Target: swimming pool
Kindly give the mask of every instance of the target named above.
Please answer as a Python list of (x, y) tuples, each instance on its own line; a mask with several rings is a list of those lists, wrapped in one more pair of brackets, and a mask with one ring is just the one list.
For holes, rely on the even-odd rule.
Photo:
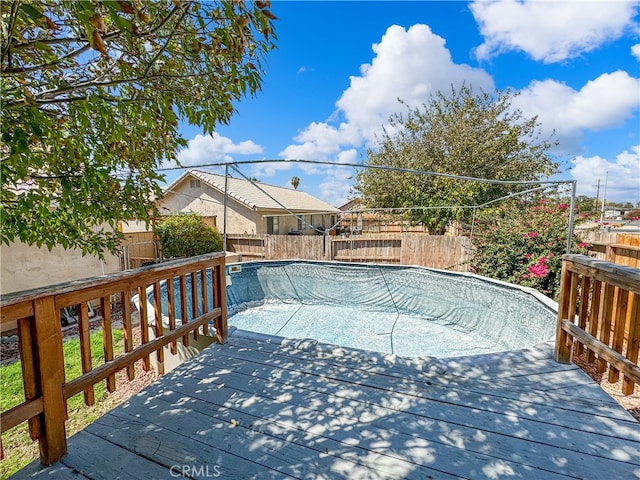
[(469, 274), (448, 272), (413, 266), (358, 264), (296, 260), (252, 262), (227, 265), (227, 298), (230, 327), (271, 335), (294, 338), (310, 338), (324, 343), (410, 357), (428, 356), (445, 358), (529, 348), (552, 339), (555, 333), (557, 304), (533, 290)]

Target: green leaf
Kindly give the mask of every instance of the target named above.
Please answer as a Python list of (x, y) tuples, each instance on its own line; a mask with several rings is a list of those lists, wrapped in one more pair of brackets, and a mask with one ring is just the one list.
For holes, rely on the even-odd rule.
[[(272, 29), (270, 22), (264, 23), (249, 3), (214, 0), (210, 2), (171, 2), (164, 0), (145, 0), (144, 5), (145, 18), (136, 15), (139, 2), (117, 1), (48, 2), (34, 0), (20, 3), (22, 8), (16, 18), (16, 35), (6, 41), (12, 56), (1, 58), (3, 71), (10, 71), (6, 62), (23, 66), (26, 71), (18, 75), (6, 74), (1, 85), (3, 112), (0, 131), (9, 153), (1, 166), (2, 200), (9, 198), (12, 185), (30, 181), (36, 187), (27, 194), (16, 195), (10, 209), (2, 208), (2, 239), (19, 238), (30, 244), (60, 245), (100, 255), (103, 249), (115, 250), (118, 244), (118, 234), (111, 229), (120, 220), (149, 221), (149, 213), (156, 210), (150, 199), (160, 195), (158, 166), (167, 159), (175, 158), (178, 149), (187, 143), (177, 130), (178, 121), (190, 120), (207, 132), (230, 119), (236, 101), (244, 94), (251, 95), (259, 91), (262, 71), (260, 57), (275, 47), (275, 37), (264, 35), (261, 30)], [(105, 19), (110, 35), (103, 50), (122, 52), (116, 58), (98, 57), (93, 53), (77, 55), (78, 44), (63, 41), (71, 35), (95, 44), (91, 19), (97, 12)], [(37, 103), (25, 104), (23, 86), (34, 92), (48, 92)], [(147, 74), (149, 63), (175, 32), (179, 32)], [(43, 29), (42, 12), (55, 21), (58, 28)], [(237, 41), (237, 25), (243, 25), (244, 43)], [(31, 178), (35, 170), (39, 176), (51, 178)], [(262, 25), (259, 31), (248, 26)], [(164, 76), (156, 75), (160, 67)], [(183, 8), (190, 8), (185, 17)], [(124, 33), (113, 32), (116, 27)]]
[(24, 3), (21, 6), (22, 10), (32, 19), (37, 22), (41, 22), (43, 16), (43, 12), (39, 10), (32, 5)]

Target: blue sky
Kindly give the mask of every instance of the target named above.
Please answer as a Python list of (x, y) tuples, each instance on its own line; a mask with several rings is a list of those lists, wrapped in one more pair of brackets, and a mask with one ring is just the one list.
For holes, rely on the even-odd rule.
[[(338, 207), (349, 198), (354, 168), (339, 167), (340, 163), (362, 163), (366, 146), (375, 146), (375, 139), (391, 114), (402, 110), (398, 98), (412, 106), (422, 105), (437, 91), (449, 91), (451, 85), (469, 84), (476, 90), (510, 89), (520, 94), (512, 102), (527, 118), (537, 115), (546, 136), (553, 131), (561, 146), (551, 151), (563, 165), (562, 179), (577, 179), (577, 194), (596, 195), (596, 182), (601, 181), (600, 197), (607, 177), (607, 200), (640, 202), (640, 2), (606, 1), (526, 1), (500, 0), (475, 2), (446, 1), (374, 2), (370, 1), (272, 2), (279, 47), (266, 58), (262, 92), (241, 101), (229, 125), (220, 126), (212, 136), (205, 136), (196, 126), (180, 125), (189, 145), (178, 157), (185, 167), (221, 162), (269, 159), (302, 159), (328, 161), (335, 165), (263, 164), (242, 166), (241, 172), (269, 184), (289, 187), (293, 175), (301, 179), (299, 188)], [(167, 172), (167, 182), (173, 181), (182, 171)]]

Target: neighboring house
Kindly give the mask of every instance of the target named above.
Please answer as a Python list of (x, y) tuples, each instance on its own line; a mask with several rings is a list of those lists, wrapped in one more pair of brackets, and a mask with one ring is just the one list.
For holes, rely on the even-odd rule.
[(81, 251), (75, 249), (67, 250), (56, 245), (51, 251), (45, 247), (29, 246), (18, 241), (8, 246), (3, 244), (0, 248), (0, 261), (1, 265), (0, 286), (0, 293), (4, 294), (24, 290), (120, 271), (120, 258), (105, 252), (104, 261), (90, 255), (83, 255)]
[[(335, 226), (337, 219), (338, 209), (302, 191), (229, 177), (228, 182), (227, 211), (227, 233), (236, 234), (316, 234)], [(201, 216), (210, 225), (222, 232), (224, 228), (225, 176), (194, 170), (188, 170), (165, 190), (165, 196), (156, 203), (161, 215), (166, 215), (192, 212)]]
[[(52, 285), (120, 271), (120, 258), (105, 251), (103, 261), (93, 256), (83, 254), (82, 249), (65, 249), (60, 246), (55, 246), (50, 250), (46, 247), (30, 246), (17, 239), (9, 245), (1, 244), (0, 249), (0, 295)], [(8, 188), (18, 195), (23, 194), (33, 188), (37, 188), (35, 182), (19, 182), (17, 186), (12, 187), (2, 186)]]

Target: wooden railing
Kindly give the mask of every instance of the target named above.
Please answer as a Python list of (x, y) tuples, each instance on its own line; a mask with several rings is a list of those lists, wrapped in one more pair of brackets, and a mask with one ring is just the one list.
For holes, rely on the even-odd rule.
[[(208, 323), (213, 321), (217, 342), (225, 343), (227, 336), (225, 274), (225, 257), (223, 253), (216, 253), (108, 275), (7, 295), (0, 302), (2, 331), (17, 329), (23, 376), (25, 401), (0, 415), (1, 433), (28, 420), (31, 438), (40, 442), (40, 459), (43, 464), (50, 465), (62, 457), (67, 451), (65, 424), (67, 418), (66, 403), (69, 398), (83, 391), (86, 405), (94, 404), (94, 384), (104, 380), (110, 393), (116, 389), (115, 373), (126, 368), (130, 382), (135, 377), (134, 363), (141, 360), (145, 369), (150, 369), (150, 355), (156, 353), (159, 374), (163, 374), (163, 347), (168, 344), (174, 352), (178, 340), (188, 346), (189, 337), (197, 339), (199, 334), (208, 334)], [(78, 325), (82, 368), (83, 374), (77, 378), (65, 380), (60, 309), (74, 305), (78, 305)], [(90, 339), (89, 302), (97, 302), (100, 306), (104, 353), (104, 363), (93, 369)], [(111, 302), (115, 298), (121, 302), (124, 353), (114, 357)], [(133, 338), (131, 292), (140, 294), (140, 344), (134, 347)], [(145, 298), (152, 292), (153, 298), (155, 339), (149, 340), (149, 324)], [(163, 328), (161, 282), (166, 280), (167, 294), (163, 297), (167, 302), (168, 328)], [(193, 286), (190, 290), (191, 307), (188, 308), (187, 285)], [(211, 281), (207, 282), (207, 269), (211, 272)], [(176, 323), (177, 311), (183, 321)], [(180, 286), (174, 293), (174, 283)]]
[(636, 268), (640, 268), (640, 234), (613, 232), (588, 231), (586, 232), (580, 232), (576, 235), (588, 244), (587, 248), (590, 256), (611, 262)]
[(605, 373), (608, 367), (608, 382), (617, 383), (623, 374), (622, 393), (627, 396), (634, 392), (635, 384), (640, 383), (640, 369), (638, 362), (640, 343), (640, 269), (615, 264), (580, 255), (564, 255), (563, 260), (555, 352), (555, 357), (558, 362), (569, 363), (572, 358), (585, 353), (587, 363), (596, 363), (599, 373)]

